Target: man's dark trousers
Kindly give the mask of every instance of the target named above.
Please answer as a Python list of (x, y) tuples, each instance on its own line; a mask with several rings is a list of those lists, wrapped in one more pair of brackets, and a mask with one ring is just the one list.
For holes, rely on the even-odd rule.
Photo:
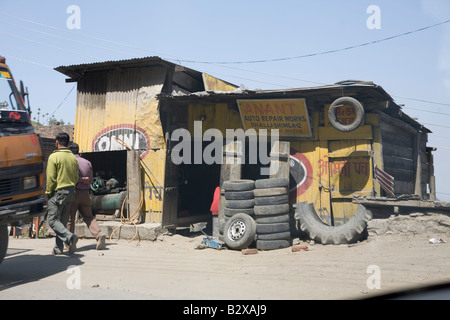
[(69, 244), (71, 239), (73, 235), (66, 227), (69, 219), (70, 211), (71, 206), (75, 198), (75, 191), (74, 187), (70, 187), (57, 190), (48, 200), (48, 209), (47, 213), (49, 226), (53, 229), (56, 234), (56, 242), (54, 247), (55, 253), (62, 253), (64, 243)]

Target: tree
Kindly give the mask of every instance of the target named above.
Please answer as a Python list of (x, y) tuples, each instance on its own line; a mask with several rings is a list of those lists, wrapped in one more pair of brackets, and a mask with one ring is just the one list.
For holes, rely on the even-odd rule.
[(49, 126), (56, 125), (64, 125), (65, 123), (63, 119), (60, 119), (59, 121), (55, 118), (53, 117), (48, 120), (48, 124)]

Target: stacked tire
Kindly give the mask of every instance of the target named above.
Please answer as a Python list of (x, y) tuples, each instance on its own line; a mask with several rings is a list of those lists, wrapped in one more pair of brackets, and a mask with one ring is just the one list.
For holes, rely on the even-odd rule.
[(219, 221), (219, 238), (222, 238), (226, 245), (231, 249), (239, 250), (247, 248), (254, 242), (256, 233), (256, 224), (254, 218), (254, 207), (255, 203), (254, 194), (255, 183), (254, 180), (240, 179), (242, 180), (228, 180), (223, 183), (223, 187), (225, 194), (224, 221)]
[(288, 192), (289, 180), (284, 178), (273, 178), (269, 179), (261, 179), (255, 181), (254, 198), (255, 204), (254, 211), (256, 226), (256, 247), (260, 250), (271, 250), (289, 247), (292, 243), (290, 228), (290, 220), (289, 199)]

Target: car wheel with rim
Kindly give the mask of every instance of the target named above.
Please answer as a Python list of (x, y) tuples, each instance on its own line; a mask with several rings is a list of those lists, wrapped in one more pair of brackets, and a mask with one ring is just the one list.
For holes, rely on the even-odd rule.
[(252, 217), (243, 213), (239, 213), (234, 215), (225, 223), (224, 230), (224, 241), (227, 246), (231, 249), (239, 250), (243, 249), (248, 248), (255, 239), (256, 231), (256, 224)]

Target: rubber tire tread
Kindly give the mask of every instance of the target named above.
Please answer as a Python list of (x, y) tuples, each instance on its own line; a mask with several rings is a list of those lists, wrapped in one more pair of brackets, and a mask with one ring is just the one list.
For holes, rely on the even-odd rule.
[(290, 224), (288, 223), (276, 223), (272, 224), (256, 224), (256, 230), (257, 234), (263, 234), (276, 233), (288, 231), (290, 230)]
[(286, 231), (284, 232), (275, 233), (263, 234), (257, 234), (257, 240), (289, 240), (291, 239), (291, 235), (290, 231)]
[(255, 222), (258, 224), (265, 224), (278, 223), (289, 222), (290, 220), (290, 215), (288, 214), (279, 214), (275, 215), (259, 216), (255, 215)]
[(228, 180), (223, 182), (223, 189), (226, 191), (242, 191), (253, 190), (254, 188), (254, 180), (242, 179), (240, 180)]
[(289, 197), (287, 194), (285, 195), (272, 196), (262, 197), (256, 197), (255, 200), (255, 205), (258, 206), (269, 205), (282, 204), (289, 203)]
[(289, 185), (289, 179), (285, 178), (270, 178), (268, 179), (263, 179), (255, 180), (255, 188), (258, 189), (272, 188), (279, 187), (288, 187)]
[(286, 187), (278, 187), (276, 188), (272, 188), (258, 189), (254, 189), (254, 196), (257, 197), (264, 197), (281, 195), (288, 194), (288, 191)]
[(259, 250), (273, 250), (280, 249), (290, 247), (292, 242), (289, 240), (257, 240), (256, 243), (256, 248)]
[[(330, 124), (336, 129), (343, 132), (349, 132), (354, 130), (360, 126), (363, 120), (364, 116), (364, 109), (362, 105), (359, 101), (354, 98), (350, 97), (340, 97), (333, 102), (330, 107), (328, 111), (328, 116)], [(352, 123), (348, 124), (341, 124), (337, 118), (336, 114), (337, 108), (341, 105), (350, 105), (354, 108), (355, 112), (355, 119)]]
[(252, 190), (248, 190), (244, 191), (225, 191), (225, 199), (228, 200), (247, 200), (254, 199), (254, 191)]
[(235, 215), (235, 214), (242, 213), (249, 215), (253, 215), (254, 213), (254, 209), (252, 208), (244, 208), (240, 209), (226, 208), (225, 206), (224, 211), (224, 215), (228, 217), (231, 217)]
[(247, 200), (226, 200), (225, 203), (225, 207), (227, 208), (236, 209), (253, 208), (255, 204), (255, 200), (254, 199), (251, 199)]
[(305, 232), (313, 241), (323, 244), (332, 244), (336, 245), (341, 244), (347, 244), (354, 243), (361, 239), (367, 227), (367, 223), (372, 219), (372, 212), (361, 205), (358, 205), (357, 209), (351, 219), (343, 225), (337, 226), (331, 226), (324, 223), (317, 214), (317, 213), (313, 204), (308, 204), (310, 205), (298, 206), (297, 209), (301, 210), (297, 216), (300, 223), (300, 229)]
[(289, 206), (289, 202), (285, 204), (272, 205), (258, 206), (254, 206), (254, 211), (255, 215), (270, 215), (281, 214), (285, 214), (290, 212)]

